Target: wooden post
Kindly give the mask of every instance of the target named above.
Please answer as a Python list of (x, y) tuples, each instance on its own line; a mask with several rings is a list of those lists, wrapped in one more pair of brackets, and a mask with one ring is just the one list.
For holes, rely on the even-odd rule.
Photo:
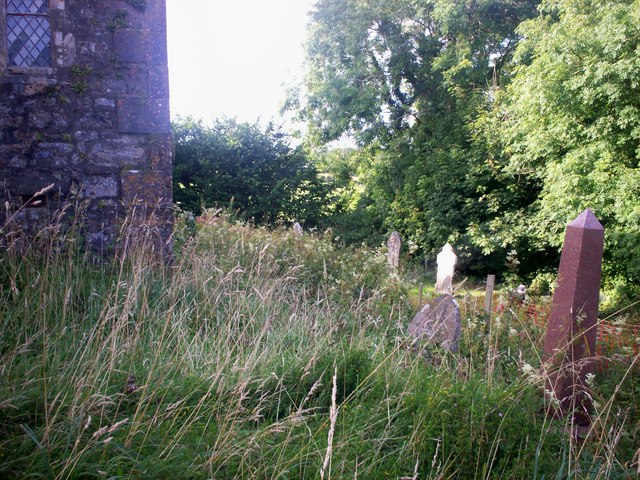
[(487, 275), (486, 285), (486, 289), (484, 303), (484, 310), (486, 315), (490, 318), (492, 311), (492, 302), (493, 294), (495, 283), (495, 275)]
[(425, 284), (421, 283), (419, 289), (419, 308), (423, 307), (422, 306), (423, 292), (424, 285)]

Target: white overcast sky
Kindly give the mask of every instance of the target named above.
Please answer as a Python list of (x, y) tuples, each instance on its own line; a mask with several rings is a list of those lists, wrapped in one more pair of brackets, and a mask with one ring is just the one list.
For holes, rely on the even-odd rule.
[(272, 118), (278, 121), (278, 111), (285, 97), (285, 87), (301, 79), (304, 56), (303, 45), (306, 36), (307, 14), (314, 0), (167, 0), (169, 70), (172, 117), (191, 115), (209, 122), (214, 118), (227, 116), (250, 122), (260, 119), (264, 124)]

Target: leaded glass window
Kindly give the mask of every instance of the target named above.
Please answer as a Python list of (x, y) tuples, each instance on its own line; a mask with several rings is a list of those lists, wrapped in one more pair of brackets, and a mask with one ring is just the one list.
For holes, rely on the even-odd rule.
[(51, 34), (49, 18), (48, 0), (6, 0), (7, 50), (8, 65), (23, 67), (51, 67)]

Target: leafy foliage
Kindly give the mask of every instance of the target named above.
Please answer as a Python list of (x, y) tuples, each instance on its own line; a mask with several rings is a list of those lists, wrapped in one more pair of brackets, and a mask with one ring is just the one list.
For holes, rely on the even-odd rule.
[(293, 148), (289, 145), (285, 134), (270, 125), (262, 131), (257, 124), (240, 123), (232, 119), (216, 120), (211, 127), (191, 118), (177, 120), (173, 125), (176, 149), (174, 163), (174, 199), (182, 209), (200, 213), (203, 207), (224, 207), (237, 209), (242, 217), (261, 223), (298, 220), (313, 225), (322, 215), (327, 196), (327, 189), (318, 179), (316, 169), (308, 160), (302, 148)]
[[(534, 250), (557, 249), (561, 246), (565, 224), (587, 207), (592, 208), (605, 227), (607, 235), (605, 271), (610, 282), (616, 282), (615, 277), (624, 277), (636, 284), (640, 283), (640, 172), (639, 168), (640, 148), (640, 12), (636, 1), (607, 2), (598, 0), (560, 0), (543, 2), (539, 17), (523, 23), (518, 30), (524, 38), (518, 47), (514, 80), (502, 94), (493, 113), (483, 126), (485, 138), (491, 137), (497, 176), (511, 179), (509, 188), (492, 197), (497, 216), (482, 227), (477, 239), (488, 251), (500, 244), (516, 247), (525, 245)], [(519, 193), (533, 185), (536, 195), (528, 197)], [(514, 202), (514, 194), (522, 200)]]
[[(177, 124), (176, 197), (186, 208), (197, 210), (203, 205), (238, 208), (243, 216), (264, 224), (298, 219), (310, 226), (331, 227), (335, 236), (346, 243), (378, 245), (389, 231), (398, 230), (420, 256), (433, 256), (447, 240), (455, 244), (461, 269), (474, 273), (502, 273), (513, 281), (532, 280), (539, 275), (541, 286), (556, 269), (565, 224), (589, 206), (606, 227), (605, 284), (618, 293), (633, 294), (640, 281), (640, 72), (640, 10), (632, 0), (544, 0), (463, 0), (319, 0), (312, 14), (307, 49), (306, 95), (290, 99), (310, 127), (307, 147), (292, 149), (279, 131), (224, 120), (210, 128), (190, 119)], [(327, 150), (328, 142), (351, 135), (359, 144), (358, 150)]]
[(338, 139), (343, 133), (353, 133), (364, 142), (410, 128), (417, 124), (422, 125), (416, 130), (433, 134), (450, 112), (455, 123), (457, 115), (474, 111), (472, 92), (483, 89), (487, 83), (500, 82), (503, 66), (515, 48), (514, 30), (520, 20), (533, 13), (535, 2), (524, 0), (493, 0), (456, 2), (433, 0), (398, 0), (386, 1), (323, 0), (317, 3), (312, 19), (311, 36), (307, 46), (309, 71), (306, 83), (308, 95), (304, 112), (316, 137), (325, 140)]
[(313, 13), (308, 46), (307, 96), (299, 103), (313, 140), (321, 143), (351, 134), (363, 147), (352, 170), (359, 186), (357, 198), (342, 213), (364, 211), (376, 221), (369, 234), (395, 230), (420, 247), (422, 254), (433, 254), (446, 241), (454, 242), (461, 255), (461, 267), (479, 272), (504, 271), (509, 262), (512, 274), (530, 278), (556, 270), (565, 224), (589, 206), (606, 226), (605, 279), (608, 285), (640, 284), (640, 175), (637, 168), (640, 155), (640, 26), (638, 4), (630, 0), (550, 0), (542, 2), (518, 0), (449, 1), (441, 0), (399, 0), (387, 1), (321, 0)]
[(383, 220), (383, 230), (397, 230), (428, 253), (434, 252), (448, 239), (467, 246), (462, 253), (477, 258), (478, 249), (473, 247), (465, 236), (468, 223), (485, 221), (487, 212), (479, 201), (479, 185), (490, 182), (486, 172), (473, 168), (484, 161), (484, 149), (474, 147), (475, 128), (471, 121), (486, 109), (488, 87), (497, 87), (509, 73), (507, 66), (517, 44), (515, 29), (521, 20), (534, 14), (535, 1), (496, 0), (465, 2), (403, 0), (367, 2), (344, 0), (325, 0), (317, 4), (308, 45), (309, 71), (306, 84), (308, 92), (303, 112), (316, 141), (332, 140), (351, 133), (368, 149), (369, 158), (364, 160), (361, 169), (370, 172), (360, 180), (364, 185), (361, 201), (375, 210)]
[(331, 186), (332, 194), (332, 199), (329, 210), (329, 215), (324, 219), (323, 226), (333, 230), (334, 238), (348, 245), (358, 245), (363, 243), (373, 247), (384, 243), (385, 239), (383, 223), (384, 216), (380, 206), (376, 204), (366, 189), (371, 177), (375, 172), (368, 161), (369, 150), (365, 149), (315, 149), (314, 162), (326, 183)]

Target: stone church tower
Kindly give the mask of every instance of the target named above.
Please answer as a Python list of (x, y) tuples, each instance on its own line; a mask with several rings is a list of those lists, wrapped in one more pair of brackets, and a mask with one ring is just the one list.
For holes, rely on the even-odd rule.
[[(82, 232), (88, 249), (107, 252), (115, 245), (123, 219), (128, 215), (134, 225), (144, 224), (147, 231), (150, 227), (163, 249), (170, 249), (172, 193), (171, 174), (172, 138), (170, 129), (165, 0), (0, 0), (0, 194), (2, 198), (0, 221), (5, 233), (17, 225), (27, 233), (45, 225), (62, 205), (75, 205), (67, 210), (82, 219)], [(33, 196), (52, 183), (52, 188), (39, 195)]]

